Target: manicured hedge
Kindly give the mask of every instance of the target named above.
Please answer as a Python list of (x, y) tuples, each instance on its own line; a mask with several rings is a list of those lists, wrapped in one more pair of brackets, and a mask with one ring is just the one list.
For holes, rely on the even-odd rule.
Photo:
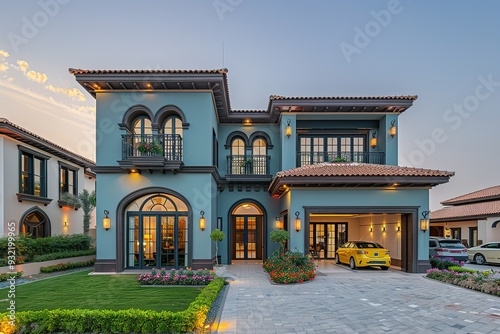
[(54, 265), (43, 267), (40, 268), (40, 272), (45, 273), (49, 273), (53, 272), (66, 270), (70, 269), (86, 267), (93, 266), (95, 263), (95, 259), (90, 260), (78, 262), (73, 262), (61, 263)]
[[(67, 333), (83, 333), (87, 332), (96, 333), (179, 333), (198, 331), (203, 328), (209, 309), (224, 286), (224, 278), (215, 278), (190, 305), (187, 310), (180, 312), (163, 311), (161, 312), (132, 309), (115, 311), (107, 310), (62, 310), (24, 311), (16, 313), (16, 328), (11, 328), (11, 332), (34, 333), (62, 332)], [(6, 328), (5, 324), (9, 321), (5, 312), (2, 316), (2, 328)]]
[(61, 259), (66, 258), (84, 256), (97, 254), (95, 249), (88, 249), (86, 250), (69, 251), (52, 253), (42, 255), (38, 255), (33, 258), (32, 262), (40, 262)]
[[(91, 243), (91, 237), (80, 234), (74, 234), (72, 235), (60, 235), (42, 238), (32, 238), (28, 236), (21, 235), (16, 237), (15, 248), (16, 256), (20, 256), (27, 257), (26, 262), (31, 262), (38, 255), (50, 253), (84, 250), (90, 249)], [(0, 257), (3, 258), (13, 254), (8, 254), (9, 248), (9, 244), (8, 237), (0, 238)]]
[(24, 274), (23, 271), (19, 271), (21, 272), (10, 273), (6, 273), (0, 274), (0, 282), (2, 282), (6, 281), (12, 277), (16, 278), (20, 278)]

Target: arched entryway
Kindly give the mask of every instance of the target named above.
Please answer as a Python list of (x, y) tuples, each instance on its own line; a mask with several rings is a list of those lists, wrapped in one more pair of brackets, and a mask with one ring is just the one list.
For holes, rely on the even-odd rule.
[(177, 268), (190, 266), (192, 255), (190, 241), (191, 228), (189, 208), (185, 200), (171, 193), (151, 193), (142, 196), (129, 203), (124, 211), (124, 267), (136, 269), (151, 268)]
[(231, 246), (230, 255), (232, 260), (263, 260), (264, 248), (265, 214), (263, 209), (259, 204), (252, 201), (244, 201), (234, 205), (231, 211), (230, 217), (231, 225)]
[(25, 212), (22, 216), (20, 220), (20, 231), (22, 234), (29, 235), (34, 238), (38, 238), (47, 237), (51, 235), (51, 224), (49, 218), (44, 211), (39, 208), (40, 207), (35, 206)]

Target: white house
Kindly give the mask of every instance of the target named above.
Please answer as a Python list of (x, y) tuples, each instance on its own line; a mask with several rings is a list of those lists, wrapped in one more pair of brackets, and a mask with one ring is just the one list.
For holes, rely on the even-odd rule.
[(15, 226), (16, 233), (29, 233), (35, 237), (43, 237), (61, 234), (83, 233), (83, 211), (69, 206), (59, 199), (62, 193), (67, 192), (78, 194), (85, 188), (90, 192), (95, 189), (95, 174), (89, 169), (96, 165), (93, 161), (67, 150), (62, 147), (39, 136), (11, 122), (4, 118), (0, 118), (0, 155), (2, 163), (0, 165), (0, 221), (2, 225), (0, 236), (6, 236), (9, 227)]

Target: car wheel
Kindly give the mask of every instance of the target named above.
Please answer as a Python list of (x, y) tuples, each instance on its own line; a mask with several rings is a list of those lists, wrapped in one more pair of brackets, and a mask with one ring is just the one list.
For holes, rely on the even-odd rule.
[(355, 261), (353, 257), (351, 257), (349, 263), (350, 268), (354, 270), (355, 268), (356, 270), (356, 266)]
[(390, 268), (386, 266), (381, 266), (380, 268), (385, 271), (386, 270), (388, 270)]
[(339, 256), (337, 253), (335, 256), (335, 260), (336, 264), (340, 264), (340, 261)]
[(482, 265), (486, 262), (485, 257), (481, 254), (476, 254), (474, 257), (474, 261), (477, 263), (475, 264)]

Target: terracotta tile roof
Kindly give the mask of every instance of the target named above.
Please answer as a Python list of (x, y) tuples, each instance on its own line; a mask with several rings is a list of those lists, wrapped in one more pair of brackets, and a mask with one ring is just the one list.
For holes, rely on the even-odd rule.
[(374, 99), (381, 100), (415, 100), (419, 97), (417, 95), (395, 96), (347, 96), (325, 97), (288, 97), (276, 95), (271, 95), (269, 99), (272, 100), (370, 100)]
[(441, 202), (441, 204), (446, 205), (456, 205), (474, 202), (478, 202), (496, 199), (500, 199), (500, 185), (491, 187), (476, 191), (460, 196)]
[(494, 201), (483, 202), (477, 203), (467, 204), (456, 206), (446, 207), (442, 209), (437, 210), (430, 213), (430, 220), (435, 221), (476, 219), (482, 217), (500, 215), (500, 200), (496, 200)]
[(383, 165), (356, 163), (336, 163), (326, 162), (285, 170), (277, 173), (275, 178), (272, 180), (268, 190), (273, 197), (280, 197), (289, 189), (295, 187), (305, 187), (309, 188), (318, 187), (380, 187), (384, 188), (389, 187), (431, 187), (448, 182), (450, 177), (454, 175), (454, 172), (443, 171), (418, 168)]
[(72, 74), (227, 74), (228, 70), (226, 68), (209, 70), (90, 70), (69, 68), (69, 72)]
[(62, 157), (79, 165), (84, 165), (90, 167), (95, 166), (95, 162), (82, 156), (72, 152), (66, 149), (61, 146), (50, 141), (13, 123), (5, 118), (0, 118), (0, 133), (29, 144), (38, 147), (56, 155)]
[(277, 173), (277, 178), (288, 177), (299, 177), (322, 176), (389, 176), (387, 177), (396, 176), (438, 177), (450, 177), (454, 175), (454, 172), (443, 171), (419, 168), (405, 167), (385, 165), (354, 163), (331, 163), (327, 162), (305, 166), (283, 171)]

